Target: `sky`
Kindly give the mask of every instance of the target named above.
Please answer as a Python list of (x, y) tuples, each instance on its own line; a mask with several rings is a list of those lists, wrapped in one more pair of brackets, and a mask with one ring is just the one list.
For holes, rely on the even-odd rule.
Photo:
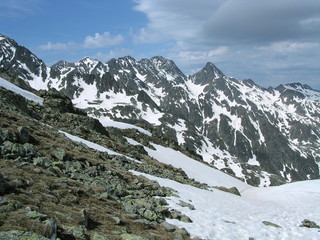
[(185, 74), (193, 74), (203, 68), (207, 62), (212, 62), (226, 75), (240, 80), (251, 79), (262, 87), (275, 87), (282, 83), (300, 82), (320, 91), (320, 0), (164, 0), (7, 0), (0, 0), (0, 33), (6, 35), (29, 49), (49, 66), (60, 60), (74, 62), (88, 56), (106, 62), (112, 58), (117, 58), (129, 55), (138, 60), (155, 56), (161, 56), (173, 60)]

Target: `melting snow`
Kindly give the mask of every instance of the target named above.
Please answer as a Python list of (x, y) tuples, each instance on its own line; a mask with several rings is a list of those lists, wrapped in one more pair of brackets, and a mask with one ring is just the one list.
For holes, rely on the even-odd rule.
[(141, 132), (149, 136), (152, 136), (151, 132), (148, 131), (142, 128), (131, 124), (116, 121), (109, 119), (111, 118), (105, 117), (99, 117), (101, 118), (97, 118), (103, 126), (108, 127), (114, 127), (122, 129), (132, 129), (130, 128), (136, 129)]
[(73, 141), (82, 143), (84, 144), (90, 148), (94, 149), (101, 152), (105, 152), (111, 155), (114, 155), (123, 156), (131, 160), (135, 161), (139, 163), (141, 163), (141, 162), (137, 160), (119, 153), (113, 151), (107, 148), (92, 142), (79, 137), (75, 136), (63, 131), (59, 130), (60, 133), (62, 133), (68, 138)]
[(0, 86), (6, 89), (14, 92), (22, 96), (27, 99), (35, 102), (41, 105), (43, 105), (43, 98), (40, 97), (30, 92), (20, 88), (17, 86), (9, 82), (8, 81), (1, 78), (0, 79)]
[(193, 178), (201, 182), (209, 184), (211, 186), (217, 186), (232, 187), (236, 186), (240, 191), (248, 187), (248, 185), (243, 182), (223, 173), (220, 171), (208, 166), (203, 163), (197, 161), (185, 155), (178, 151), (155, 144), (151, 144), (157, 149), (155, 150), (145, 147), (145, 150), (148, 152), (149, 156), (153, 157), (157, 160), (164, 163), (171, 165), (177, 168), (182, 168), (187, 174), (191, 178)]

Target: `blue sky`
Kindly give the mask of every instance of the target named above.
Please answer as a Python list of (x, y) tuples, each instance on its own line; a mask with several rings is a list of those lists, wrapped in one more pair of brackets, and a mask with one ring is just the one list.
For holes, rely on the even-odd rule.
[(159, 55), (174, 60), (179, 68), (186, 74), (192, 74), (199, 70), (208, 62), (212, 62), (226, 74), (240, 80), (250, 78), (263, 87), (276, 86), (281, 83), (300, 82), (320, 90), (320, 0), (173, 0), (32, 0), (0, 0), (0, 33), (14, 39), (20, 44), (30, 49), (49, 66), (62, 59), (73, 62), (88, 56), (105, 62), (111, 59), (130, 55), (138, 60)]

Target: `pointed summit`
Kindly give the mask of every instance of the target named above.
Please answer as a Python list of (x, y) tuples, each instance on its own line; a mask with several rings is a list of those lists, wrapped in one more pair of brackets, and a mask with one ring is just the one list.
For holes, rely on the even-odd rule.
[(196, 74), (192, 75), (193, 80), (194, 78), (194, 83), (203, 85), (211, 82), (215, 79), (219, 78), (223, 78), (225, 76), (221, 71), (221, 70), (216, 67), (213, 63), (209, 62), (208, 62), (203, 69), (202, 69), (198, 72)]

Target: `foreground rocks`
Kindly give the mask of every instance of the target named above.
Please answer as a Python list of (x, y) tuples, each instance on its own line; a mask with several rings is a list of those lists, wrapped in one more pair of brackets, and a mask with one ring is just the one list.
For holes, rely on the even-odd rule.
[[(26, 101), (26, 111), (17, 111), (10, 107), (10, 100), (6, 104), (0, 111), (0, 240), (31, 239), (89, 240), (116, 239), (158, 239), (162, 240), (177, 239), (190, 239), (189, 235), (185, 230), (174, 227), (169, 228), (164, 224), (166, 218), (174, 218), (186, 221), (192, 221), (177, 211), (168, 210), (167, 202), (162, 198), (173, 194), (170, 189), (163, 188), (157, 183), (144, 178), (130, 174), (128, 170), (132, 169), (153, 174), (162, 172), (173, 178), (179, 178), (181, 182), (189, 182), (197, 184), (194, 180), (188, 179), (184, 172), (178, 170), (176, 175), (174, 168), (158, 163), (147, 155), (142, 147), (129, 145), (120, 133), (116, 134), (104, 128), (83, 114), (78, 114), (72, 107), (54, 101), (44, 107)], [(136, 160), (129, 159), (123, 156), (111, 155), (93, 150), (82, 144), (71, 141), (58, 131), (60, 129), (88, 139), (127, 155), (135, 156)], [(48, 98), (55, 93), (47, 94), (43, 93)]]

